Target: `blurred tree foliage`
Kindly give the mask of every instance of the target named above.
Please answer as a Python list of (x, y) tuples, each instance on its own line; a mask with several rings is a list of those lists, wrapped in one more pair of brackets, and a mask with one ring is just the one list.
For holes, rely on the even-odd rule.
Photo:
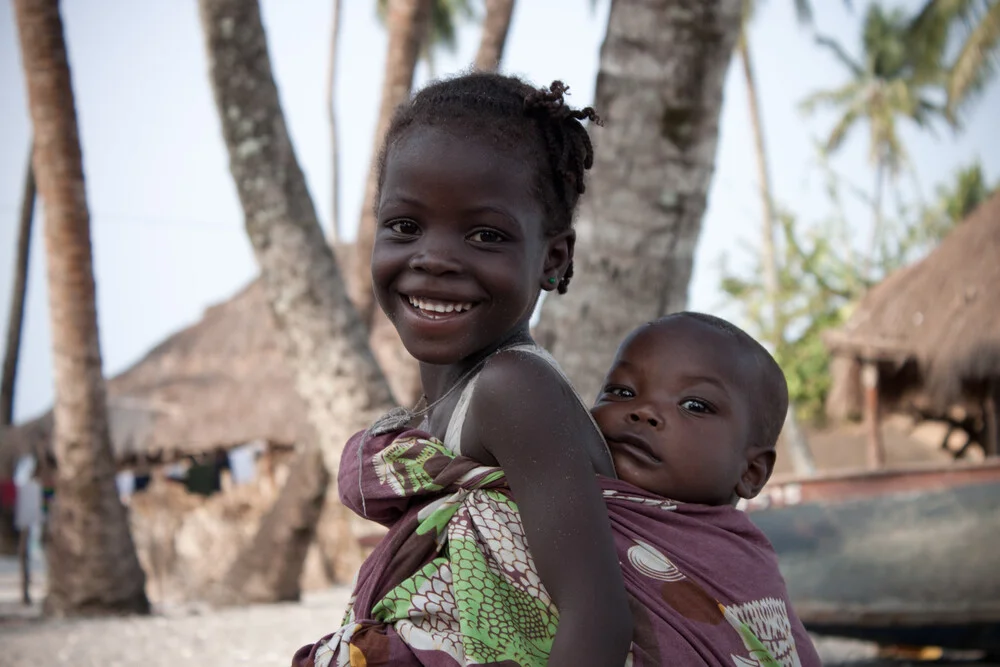
[(923, 5), (908, 25), (908, 42), (918, 73), (932, 80), (942, 88), (946, 100), (945, 109), (950, 122), (956, 124), (997, 73), (1000, 60), (1000, 0), (924, 0)]
[[(761, 248), (746, 272), (732, 272), (723, 261), (722, 289), (757, 336), (770, 344), (788, 379), (791, 400), (797, 405), (800, 418), (822, 421), (824, 400), (830, 387), (829, 358), (820, 336), (824, 330), (842, 325), (865, 291), (890, 273), (927, 255), (947, 233), (998, 187), (988, 183), (979, 163), (958, 170), (948, 182), (938, 186), (931, 203), (900, 203), (897, 176), (909, 160), (897, 129), (898, 120), (909, 120), (926, 131), (938, 117), (946, 119), (956, 130), (984, 88), (995, 78), (1000, 50), (1000, 0), (924, 0), (917, 7), (871, 2), (859, 24), (855, 49), (849, 49), (833, 38), (819, 34), (815, 40), (845, 68), (847, 76), (839, 87), (815, 92), (801, 104), (807, 113), (824, 106), (838, 114), (819, 151), (833, 213), (822, 222), (808, 222), (787, 211), (777, 215), (775, 249)], [(871, 193), (852, 186), (834, 172), (829, 161), (851, 131), (860, 126), (866, 127), (874, 177)], [(858, 231), (850, 225), (843, 205), (846, 194), (873, 211), (870, 240), (863, 249), (854, 244)], [(767, 258), (773, 254), (777, 268), (777, 291), (767, 289)], [(898, 200), (892, 216), (882, 212), (886, 187)], [(808, 5), (802, 4), (799, 16), (809, 19)]]
[[(924, 256), (980, 203), (996, 190), (1000, 184), (988, 184), (979, 163), (958, 170), (949, 182), (938, 186), (933, 202), (903, 210), (886, 225), (870, 276), (865, 273), (851, 242), (852, 230), (844, 211), (844, 196), (866, 197), (863, 193), (850, 190), (845, 181), (832, 170), (823, 158), (827, 192), (835, 212), (827, 219), (817, 223), (809, 223), (788, 212), (780, 213), (776, 243), (779, 283), (776, 308), (767, 302), (759, 255), (745, 271), (735, 272), (723, 263), (722, 288), (728, 300), (737, 305), (744, 320), (755, 335), (763, 339), (780, 341), (773, 351), (786, 376), (792, 401), (796, 404), (800, 418), (816, 423), (822, 422), (825, 398), (830, 388), (829, 355), (821, 339), (821, 332), (842, 325), (867, 289), (893, 271)], [(775, 312), (778, 319), (773, 326), (768, 312)]]

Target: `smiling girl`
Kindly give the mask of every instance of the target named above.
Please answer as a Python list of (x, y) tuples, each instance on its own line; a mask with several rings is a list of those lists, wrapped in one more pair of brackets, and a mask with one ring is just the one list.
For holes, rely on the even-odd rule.
[(457, 454), (504, 471), (541, 582), (559, 613), (548, 665), (623, 665), (632, 636), (631, 615), (596, 474), (615, 477), (611, 457), (586, 407), (552, 359), (532, 342), (528, 323), (542, 290), (565, 292), (571, 279), (574, 242), (573, 217), (594, 152), (581, 119), (597, 120), (592, 109), (574, 110), (564, 104), (565, 86), (556, 81), (550, 89), (536, 89), (516, 78), (478, 72), (431, 85), (400, 109), (389, 128), (378, 166), (377, 229), (371, 265), (375, 296), (411, 355), (418, 359), (426, 405), (423, 428)]

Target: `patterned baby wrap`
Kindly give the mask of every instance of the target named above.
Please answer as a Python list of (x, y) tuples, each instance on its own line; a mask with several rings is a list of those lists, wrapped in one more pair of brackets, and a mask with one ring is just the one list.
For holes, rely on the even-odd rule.
[[(339, 630), (297, 652), (292, 667), (400, 665), (545, 665), (558, 624), (558, 611), (537, 576), (517, 510), (501, 470), (458, 456), (424, 432), (409, 431), (375, 437), (354, 436), (344, 451), (339, 481), (342, 501), (355, 512), (392, 528), (360, 569), (350, 606)], [(619, 481), (600, 477), (632, 606), (635, 634), (627, 665), (821, 665), (806, 632), (791, 610), (773, 551), (762, 534), (737, 509), (678, 504)]]

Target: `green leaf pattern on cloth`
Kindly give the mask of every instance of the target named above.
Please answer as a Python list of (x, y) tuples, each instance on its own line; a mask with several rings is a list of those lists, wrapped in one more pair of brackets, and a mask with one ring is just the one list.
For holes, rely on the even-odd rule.
[[(462, 478), (462, 490), (432, 502), (420, 512), (418, 534), (432, 533), (444, 538), (445, 552), (391, 591), (373, 608), (374, 619), (394, 625), (404, 640), (416, 649), (444, 651), (460, 664), (485, 664), (509, 660), (524, 665), (545, 665), (558, 623), (557, 609), (542, 585), (527, 547), (516, 504), (501, 492), (482, 488), (501, 479), (503, 473), (494, 469), (477, 469)], [(420, 483), (436, 488), (430, 475), (420, 469), (431, 455), (405, 458), (414, 443), (409, 439), (397, 441), (376, 456), (381, 479), (402, 495)], [(433, 455), (448, 451), (434, 441), (420, 441)]]

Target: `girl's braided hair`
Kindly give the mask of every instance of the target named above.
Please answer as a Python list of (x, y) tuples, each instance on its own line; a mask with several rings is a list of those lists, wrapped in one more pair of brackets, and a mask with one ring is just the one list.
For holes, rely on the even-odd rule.
[[(594, 155), (592, 143), (582, 121), (586, 119), (601, 125), (600, 119), (593, 108), (574, 109), (564, 102), (569, 87), (557, 80), (547, 88), (536, 88), (516, 77), (492, 73), (476, 72), (436, 82), (423, 89), (411, 100), (398, 109), (388, 128), (377, 162), (378, 184), (375, 200), (376, 208), (384, 180), (388, 150), (411, 128), (417, 126), (436, 126), (473, 132), (492, 141), (499, 149), (513, 152), (523, 158), (533, 170), (535, 193), (544, 207), (547, 234), (554, 235), (571, 228), (579, 197), (585, 191), (584, 172), (592, 167)], [(558, 293), (565, 293), (573, 273), (572, 261), (558, 284)]]

